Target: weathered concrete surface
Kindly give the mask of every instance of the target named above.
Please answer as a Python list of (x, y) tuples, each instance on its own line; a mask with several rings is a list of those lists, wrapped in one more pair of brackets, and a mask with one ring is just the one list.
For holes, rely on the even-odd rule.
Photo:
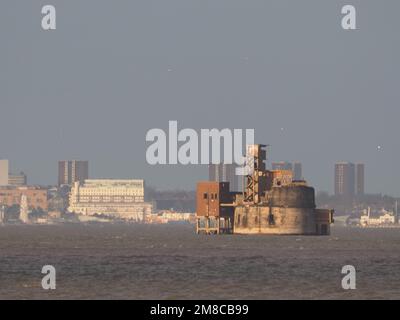
[(239, 206), (235, 208), (234, 229), (234, 233), (239, 234), (299, 234), (317, 234), (316, 219), (316, 213), (314, 208), (291, 208), (279, 207), (257, 206)]
[(307, 186), (287, 185), (289, 186), (276, 187), (272, 188), (272, 190), (268, 192), (266, 198), (269, 206), (274, 207), (304, 208), (315, 208), (315, 191), (313, 187)]

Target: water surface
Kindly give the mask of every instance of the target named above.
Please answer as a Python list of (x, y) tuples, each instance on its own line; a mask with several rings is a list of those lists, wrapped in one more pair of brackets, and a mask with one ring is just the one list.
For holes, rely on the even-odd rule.
[[(333, 228), (331, 236), (248, 236), (230, 235), (214, 236), (196, 235), (192, 225), (95, 225), (87, 226), (78, 224), (57, 226), (10, 226), (0, 227), (0, 299), (207, 299), (400, 299), (400, 229), (363, 229)], [(347, 264), (355, 265), (357, 272), (357, 290), (344, 291), (341, 287), (341, 267)], [(46, 291), (41, 288), (41, 269), (43, 265), (53, 265), (57, 271), (57, 290)]]

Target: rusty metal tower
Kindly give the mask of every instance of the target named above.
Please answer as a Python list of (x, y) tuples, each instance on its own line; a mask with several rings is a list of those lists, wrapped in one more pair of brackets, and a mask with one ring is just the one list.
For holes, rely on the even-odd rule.
[(248, 145), (246, 149), (246, 162), (247, 170), (245, 191), (244, 202), (250, 204), (255, 204), (259, 203), (263, 190), (262, 185), (259, 180), (265, 176), (266, 168), (265, 164), (266, 158), (266, 149), (267, 145), (256, 144), (258, 145)]

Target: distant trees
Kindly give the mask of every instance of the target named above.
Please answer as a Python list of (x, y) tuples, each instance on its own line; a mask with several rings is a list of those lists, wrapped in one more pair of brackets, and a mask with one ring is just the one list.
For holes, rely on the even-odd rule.
[(145, 200), (149, 202), (156, 202), (157, 209), (166, 210), (173, 209), (177, 211), (190, 212), (195, 212), (196, 204), (196, 192), (194, 191), (171, 190), (163, 191), (157, 190), (151, 187), (147, 187), (145, 191)]
[(6, 207), (5, 212), (5, 219), (8, 220), (15, 220), (19, 219), (20, 209), (20, 205), (16, 204), (13, 205), (8, 207)]
[(37, 208), (30, 211), (29, 216), (32, 218), (41, 218), (47, 216), (47, 212), (46, 212), (41, 208)]
[(371, 207), (371, 209), (380, 209), (393, 210), (396, 200), (400, 203), (400, 199), (398, 198), (380, 194), (373, 194), (357, 195), (352, 197), (346, 196), (342, 196), (330, 195), (326, 192), (318, 192), (316, 196), (316, 203), (318, 207), (327, 208), (331, 208), (335, 209), (335, 215), (353, 215), (358, 216), (361, 210)]
[[(19, 220), (20, 214), (20, 205), (16, 204), (13, 205), (5, 208), (5, 217), (6, 221), (13, 220)], [(45, 216), (48, 214), (41, 208), (35, 208), (29, 211), (29, 216), (32, 218), (40, 218)]]

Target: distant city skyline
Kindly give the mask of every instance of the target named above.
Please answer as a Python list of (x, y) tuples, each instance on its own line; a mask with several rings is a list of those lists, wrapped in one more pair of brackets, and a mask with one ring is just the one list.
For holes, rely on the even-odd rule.
[[(350, 196), (366, 194), (365, 189), (365, 164), (341, 161), (335, 163), (334, 168), (334, 179), (333, 177), (334, 186), (332, 194), (337, 195), (345, 195)], [(77, 181), (83, 182), (89, 178), (89, 161), (85, 160), (58, 160), (58, 186), (67, 185), (71, 186)], [(231, 191), (240, 191), (242, 178), (235, 175), (235, 164), (223, 164), (216, 165), (214, 164), (208, 165), (208, 176), (199, 180), (220, 181), (230, 182), (230, 187)], [(27, 175), (21, 171), (20, 174), (11, 174), (9, 159), (0, 159), (0, 177), (7, 171), (9, 172), (7, 179), (8, 182), (2, 185), (19, 186), (27, 185)], [(297, 161), (272, 161), (270, 166), (272, 170), (289, 170), (293, 172), (293, 180), (307, 180), (302, 173), (302, 164)], [(118, 179), (118, 177), (91, 176), (90, 179)], [(53, 183), (39, 184), (32, 183), (31, 185), (39, 185), (46, 186), (57, 185)], [(124, 176), (119, 179), (131, 179), (137, 177), (129, 176)], [(148, 185), (151, 187), (161, 190), (157, 185)], [(178, 188), (171, 188), (163, 190), (172, 190)], [(386, 195), (397, 196), (389, 193)], [(317, 190), (317, 192), (322, 191), (328, 190)], [(194, 190), (189, 188), (185, 190)]]
[(89, 162), (80, 160), (63, 160), (58, 162), (58, 186), (67, 185), (72, 185), (78, 181), (83, 183), (86, 179), (90, 178), (89, 177)]
[(355, 195), (364, 195), (365, 191), (365, 165), (362, 163), (340, 162), (336, 162), (334, 170), (334, 194), (338, 196), (347, 196), (351, 197)]
[[(354, 195), (361, 195), (365, 193), (365, 163), (355, 163), (341, 161), (334, 164), (334, 186), (332, 194), (353, 196)], [(73, 185), (76, 180), (82, 183), (89, 178), (89, 161), (85, 160), (60, 160), (58, 163), (58, 186), (65, 185)], [(231, 164), (222, 164), (216, 165), (212, 164), (208, 166), (208, 175), (207, 177), (209, 181), (222, 181), (231, 182), (231, 191), (239, 191), (241, 188), (241, 177), (235, 175), (235, 165)], [(12, 174), (10, 168), (10, 161), (7, 159), (0, 159), (0, 176), (5, 176), (4, 173), (9, 172), (7, 180), (3, 179), (6, 183), (1, 185), (20, 186), (27, 185), (27, 174), (21, 171), (20, 174)], [(302, 164), (297, 161), (272, 161), (271, 166), (272, 170), (291, 170), (293, 173), (293, 180), (308, 180), (302, 176)], [(116, 177), (93, 176), (90, 178), (102, 179), (106, 178), (115, 179)], [(40, 185), (44, 186), (57, 185), (53, 183), (39, 184), (32, 183), (31, 185)], [(125, 179), (130, 179), (135, 177), (124, 176), (118, 178)], [(158, 188), (157, 184), (149, 186)], [(205, 180), (205, 177), (199, 180)], [(316, 190), (319, 191), (327, 191), (325, 190)], [(189, 188), (186, 190), (193, 190)], [(390, 195), (396, 196), (392, 194), (386, 194)]]
[(51, 1), (57, 9), (57, 31), (43, 31), (41, 24), (43, 1), (17, 1), (5, 0), (0, 3), (0, 32), (4, 48), (0, 60), (0, 103), (1, 107), (0, 128), (1, 143), (0, 155), (28, 175), (30, 184), (57, 184), (57, 162), (61, 159), (84, 159), (89, 161), (93, 177), (142, 178), (150, 185), (163, 189), (195, 189), (195, 182), (207, 176), (207, 166), (152, 166), (146, 163), (146, 132), (153, 128), (167, 129), (169, 120), (177, 120), (183, 128), (253, 128), (256, 141), (269, 144), (268, 159), (295, 159), (303, 164), (304, 178), (319, 191), (333, 192), (332, 168), (337, 160), (344, 159), (365, 163), (368, 172), (366, 192), (400, 196), (400, 172), (397, 168), (400, 157), (398, 145), (399, 127), (400, 42), (396, 41), (399, 24), (400, 1), (385, 1), (385, 11), (379, 1), (365, 0), (357, 8), (357, 31), (342, 30), (342, 4), (335, 1), (294, 0), (248, 1), (231, 0), (211, 1), (121, 1), (116, 12), (111, 1)]

